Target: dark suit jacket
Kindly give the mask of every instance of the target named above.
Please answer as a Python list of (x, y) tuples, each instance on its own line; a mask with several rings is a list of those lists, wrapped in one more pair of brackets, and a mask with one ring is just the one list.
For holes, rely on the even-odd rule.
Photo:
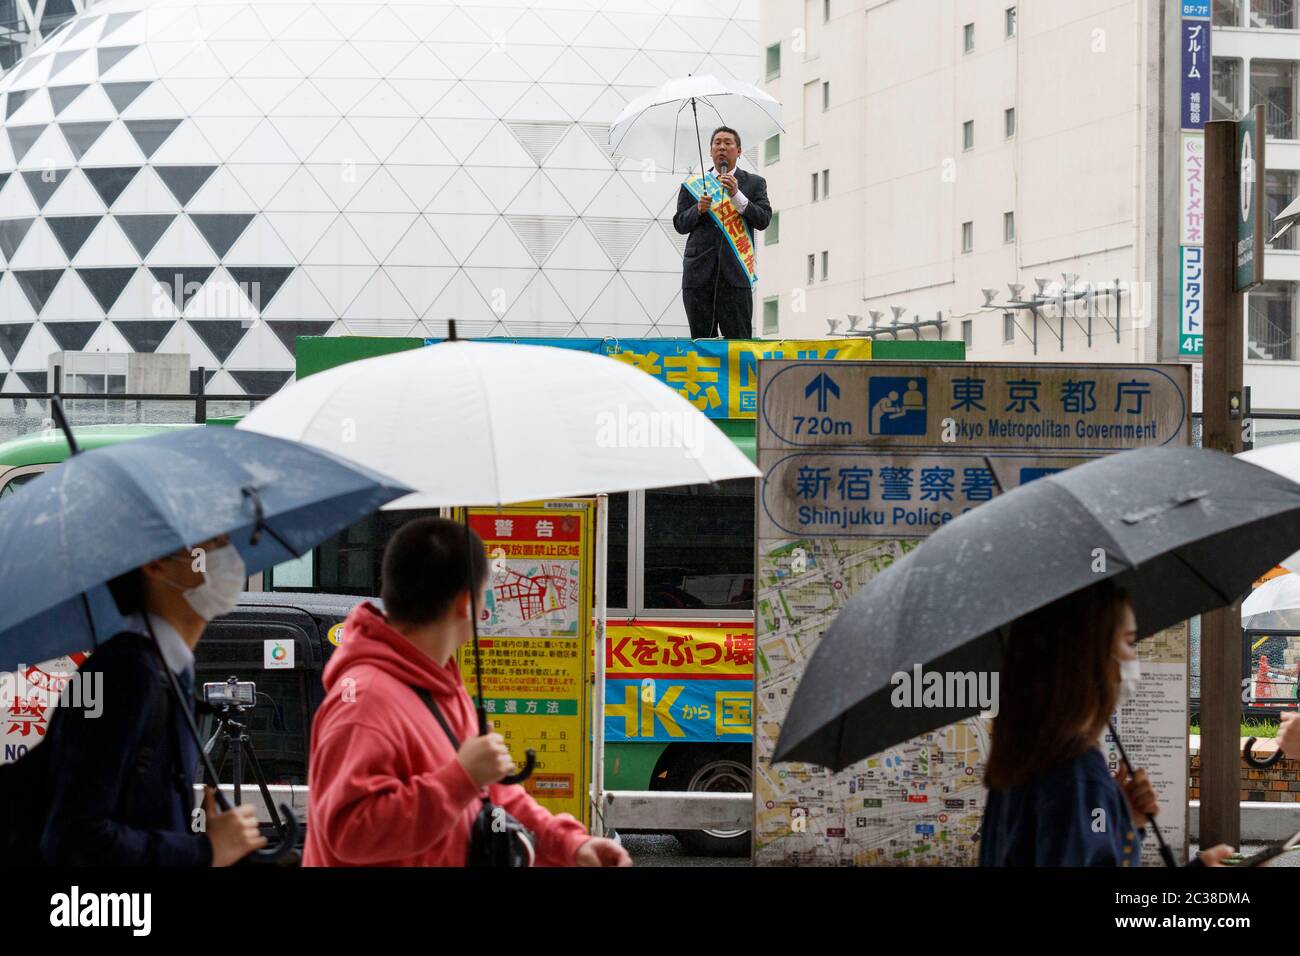
[[(211, 864), (211, 844), (205, 832), (192, 832), (193, 785), (198, 749), (189, 734), (180, 734), (181, 715), (169, 689), (165, 690), (158, 653), (149, 638), (125, 631), (99, 647), (80, 669), (83, 674), (102, 673), (102, 714), (91, 719), (81, 707), (56, 708), (43, 747), (51, 748), (47, 791), (50, 795), (50, 809), (41, 842), (42, 857), (49, 866), (206, 866)], [(145, 760), (140, 758), (141, 746), (161, 720), (166, 720), (165, 745), (153, 747)], [(157, 716), (156, 708), (167, 707), (164, 716)]]
[[(678, 208), (673, 221), (678, 234), (689, 234), (683, 261), (683, 288), (699, 288), (713, 285), (716, 273), (720, 281), (736, 287), (748, 288), (749, 280), (722, 232), (711, 216), (699, 214), (696, 200), (683, 185), (679, 188)], [(739, 168), (735, 173), (740, 191), (750, 200), (742, 216), (751, 230), (765, 230), (772, 216), (765, 178)]]

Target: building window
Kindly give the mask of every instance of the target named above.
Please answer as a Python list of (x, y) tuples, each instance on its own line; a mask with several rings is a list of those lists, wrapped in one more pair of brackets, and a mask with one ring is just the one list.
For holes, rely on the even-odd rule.
[(1009, 312), (1003, 313), (1003, 342), (1008, 343), (1013, 342), (1015, 337), (1015, 323), (1013, 314)]
[(822, 104), (823, 112), (829, 111), (830, 105), (830, 82), (828, 81), (822, 83), (822, 98), (823, 102)]
[(766, 335), (773, 335), (779, 333), (779, 297), (774, 296), (764, 299), (762, 318), (762, 333)]
[(821, 280), (824, 281), (828, 279), (829, 265), (829, 252), (824, 250), (821, 254)]
[(1254, 360), (1294, 360), (1297, 322), (1297, 309), (1296, 284), (1288, 282), (1267, 282), (1248, 293), (1247, 317), (1247, 358)]
[(1212, 17), (1212, 26), (1219, 27), (1237, 27), (1241, 25), (1241, 15), (1244, 5), (1242, 0), (1213, 0)]
[(1248, 18), (1248, 25), (1255, 28), (1289, 30), (1297, 29), (1297, 6), (1294, 0), (1250, 0), (1250, 8)]
[(968, 53), (973, 52), (975, 45), (975, 23), (966, 23), (963, 28), (963, 52)]
[(753, 528), (755, 482), (749, 478), (688, 486), (644, 491), (644, 608), (656, 610), (752, 610), (754, 605), (755, 538)]
[(1004, 112), (1004, 125), (1005, 137), (1009, 139), (1015, 136), (1016, 132), (1016, 112), (1015, 108), (1007, 108)]
[(1016, 237), (1015, 230), (1015, 216), (1013, 211), (1004, 212), (1004, 242), (1009, 243), (1014, 241)]
[(973, 221), (962, 222), (961, 229), (961, 249), (962, 253), (970, 253), (973, 249)]
[(1250, 93), (1252, 106), (1262, 104), (1264, 108), (1265, 124), (1265, 135), (1270, 138), (1285, 139), (1295, 139), (1297, 127), (1297, 92), (1300, 86), (1297, 82), (1297, 62), (1290, 60), (1268, 60), (1256, 59), (1251, 61)]
[(780, 212), (773, 212), (770, 219), (769, 224), (764, 233), (764, 245), (769, 246), (774, 245), (779, 243), (780, 224)]
[(814, 282), (816, 277), (816, 254), (809, 254), (807, 257), (807, 282), (810, 284)]
[(780, 151), (781, 145), (779, 133), (765, 140), (764, 155), (764, 165), (769, 166), (774, 164), (780, 160)]
[(1017, 7), (1013, 6), (1005, 9), (1005, 35), (1008, 39), (1017, 36)]
[[(1265, 172), (1265, 236), (1267, 240), (1276, 230), (1273, 225), (1275, 219), (1300, 193), (1300, 174), (1295, 171), (1270, 169)], [(1293, 227), (1277, 240), (1268, 244), (1268, 249), (1295, 251), (1297, 229)]]
[(811, 190), (812, 202), (816, 202), (819, 201), (819, 175), (814, 171), (811, 175)]
[(824, 200), (829, 197), (830, 190), (829, 169), (827, 169), (822, 171), (822, 194)]
[(1211, 95), (1211, 119), (1215, 121), (1231, 121), (1236, 119), (1240, 111), (1242, 85), (1243, 63), (1241, 59), (1212, 57)]
[(974, 143), (974, 120), (963, 122), (962, 131), (963, 150), (969, 150), (973, 149)]
[(779, 42), (766, 47), (766, 80), (769, 81), (779, 78), (781, 67), (781, 45)]
[(962, 333), (962, 340), (966, 348), (970, 349), (973, 345), (973, 321), (968, 319), (962, 321), (961, 325)]

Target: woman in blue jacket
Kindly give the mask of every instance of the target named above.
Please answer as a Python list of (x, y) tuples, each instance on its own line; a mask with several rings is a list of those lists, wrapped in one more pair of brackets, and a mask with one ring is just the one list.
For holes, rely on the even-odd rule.
[[(980, 862), (981, 866), (1138, 866), (1145, 825), (1160, 809), (1146, 771), (1110, 773), (1100, 747), (1111, 713), (1134, 693), (1140, 674), (1134, 645), (1137, 637), (1136, 619), (1127, 593), (1104, 581), (1015, 621), (1007, 637), (999, 683), (1001, 692), (985, 774), (989, 794), (981, 829)], [(1234, 851), (1223, 844), (1202, 852), (1201, 862), (1213, 866)]]

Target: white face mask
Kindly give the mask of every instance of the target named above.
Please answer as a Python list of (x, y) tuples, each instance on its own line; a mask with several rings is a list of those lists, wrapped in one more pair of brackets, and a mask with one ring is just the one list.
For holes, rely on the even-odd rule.
[(204, 580), (201, 584), (183, 591), (183, 596), (193, 611), (206, 622), (233, 611), (236, 607), (246, 579), (246, 566), (240, 554), (234, 546), (228, 544), (206, 552)]
[(1117, 659), (1120, 673), (1120, 689), (1117, 707), (1121, 707), (1135, 699), (1141, 679), (1140, 661), (1136, 659), (1129, 660)]

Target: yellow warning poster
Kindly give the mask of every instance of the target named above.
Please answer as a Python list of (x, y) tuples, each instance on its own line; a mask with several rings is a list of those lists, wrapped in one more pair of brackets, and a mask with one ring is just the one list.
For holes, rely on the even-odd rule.
[[(536, 800), (553, 812), (568, 812), (587, 824), (590, 763), (588, 733), (588, 684), (592, 641), (593, 503), (586, 500), (557, 500), (526, 507), (470, 509), (470, 525), (484, 541), (489, 564), (489, 588), (485, 606), (479, 612), (485, 707), (498, 732), (504, 736), (517, 765), (522, 767), (527, 749), (536, 751), (536, 769), (523, 785)], [(468, 643), (458, 653), (458, 662), (471, 696), (476, 688), (473, 648)]]

